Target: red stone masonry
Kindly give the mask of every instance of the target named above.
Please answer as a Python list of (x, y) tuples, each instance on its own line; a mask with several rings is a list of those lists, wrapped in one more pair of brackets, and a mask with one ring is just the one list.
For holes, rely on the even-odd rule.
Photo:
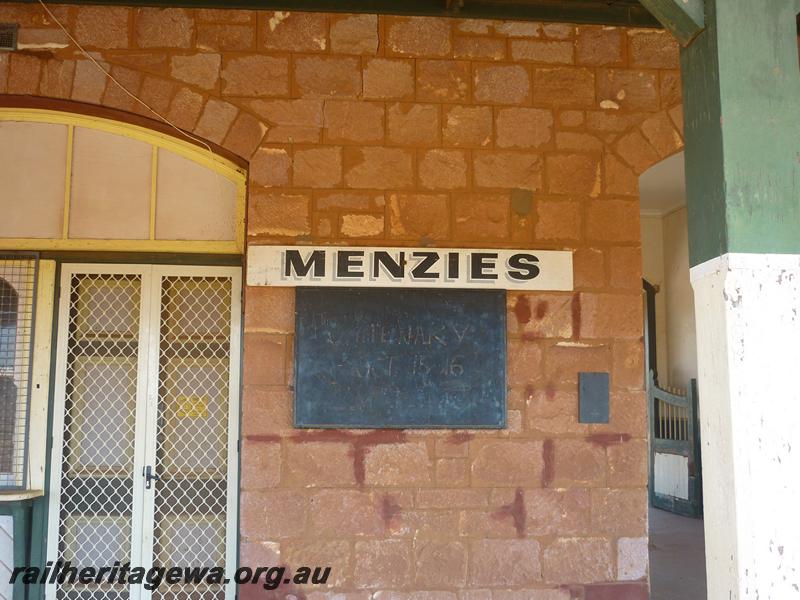
[[(328, 589), (290, 590), (296, 598), (354, 600), (505, 600), (630, 599), (647, 597), (646, 405), (644, 396), (638, 174), (683, 147), (677, 45), (661, 31), (525, 22), (268, 12), (63, 6), (53, 8), (70, 30), (128, 88), (181, 127), (249, 161), (248, 242), (254, 244), (310, 243), (574, 249), (574, 293), (508, 293), (508, 429), (501, 431), (300, 431), (292, 428), (293, 290), (269, 288), (246, 289), (240, 533), (242, 565), (332, 565), (333, 573)], [(0, 22), (20, 22), (20, 52), (0, 54), (0, 94), (68, 99), (153, 116), (98, 72), (35, 5), (0, 4)], [(610, 425), (583, 425), (577, 422), (577, 372), (610, 371), (612, 391)], [(533, 191), (533, 204), (511, 201), (518, 189)]]

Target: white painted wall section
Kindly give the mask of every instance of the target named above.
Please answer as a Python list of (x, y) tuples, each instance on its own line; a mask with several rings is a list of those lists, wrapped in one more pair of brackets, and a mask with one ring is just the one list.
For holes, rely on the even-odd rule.
[(666, 495), (687, 500), (689, 499), (688, 480), (689, 476), (688, 469), (688, 458), (680, 455), (663, 453), (655, 453), (654, 458), (654, 480), (653, 487), (655, 492), (659, 494)]
[(800, 494), (800, 388), (797, 377), (800, 361), (800, 255), (727, 254), (692, 268), (691, 274), (695, 295), (701, 432), (704, 474), (705, 532), (709, 599), (736, 599), (784, 600), (800, 597), (800, 522), (797, 511)]

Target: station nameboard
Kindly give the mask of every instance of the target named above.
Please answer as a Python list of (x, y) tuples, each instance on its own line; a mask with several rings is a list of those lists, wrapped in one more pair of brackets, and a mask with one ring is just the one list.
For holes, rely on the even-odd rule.
[(506, 304), (504, 291), (352, 289), (298, 288), (296, 298), (295, 374), (295, 427), (315, 428), (501, 428), (505, 426), (506, 403)]
[(337, 246), (252, 246), (248, 248), (247, 265), (247, 283), (252, 286), (317, 287), (370, 287), (443, 288), (570, 291), (573, 287), (572, 251), (539, 250), (419, 248), (405, 247), (390, 248)]

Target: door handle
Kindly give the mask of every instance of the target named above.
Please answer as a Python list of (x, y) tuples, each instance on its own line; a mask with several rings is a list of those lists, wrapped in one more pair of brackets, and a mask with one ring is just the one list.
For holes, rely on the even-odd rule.
[(154, 473), (152, 467), (149, 465), (144, 468), (143, 476), (145, 477), (145, 489), (151, 489), (152, 485), (152, 481), (159, 481), (160, 477)]

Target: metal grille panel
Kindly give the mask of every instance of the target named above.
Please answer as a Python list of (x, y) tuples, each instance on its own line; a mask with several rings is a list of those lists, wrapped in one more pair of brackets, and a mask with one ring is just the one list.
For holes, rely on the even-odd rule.
[(679, 441), (689, 441), (689, 413), (687, 408), (669, 403), (659, 398), (657, 408), (657, 426), (656, 437), (659, 439)]
[[(73, 274), (69, 286), (69, 318), (67, 344), (64, 428), (58, 558), (79, 567), (112, 565), (114, 561), (127, 562), (131, 560), (131, 529), (134, 475), (134, 456), (139, 337), (142, 285), (141, 275)], [(67, 582), (58, 587), (57, 597), (86, 600), (115, 600), (128, 598), (127, 586), (106, 584), (92, 585), (71, 584)]]
[[(229, 382), (238, 372), (238, 363), (230, 361), (231, 351), (238, 357), (238, 305), (234, 306), (234, 290), (239, 291), (239, 279), (234, 269), (216, 268), (141, 266), (91, 267), (64, 266), (60, 310), (57, 398), (64, 402), (56, 416), (61, 437), (54, 447), (54, 459), (62, 464), (50, 482), (61, 491), (51, 499), (51, 525), (57, 528), (57, 543), (50, 546), (47, 560), (97, 567), (130, 562), (132, 567), (221, 567), (233, 564), (226, 545), (234, 522), (228, 488), (229, 468), (235, 468), (236, 448), (228, 449), (229, 428), (237, 428), (228, 414), (237, 407)], [(165, 580), (156, 591), (120, 584), (60, 584), (48, 587), (48, 600), (149, 600), (154, 597), (172, 600), (221, 600), (234, 596), (231, 584), (168, 584)]]
[(38, 262), (35, 257), (20, 255), (0, 255), (0, 489), (23, 489), (27, 480), (27, 439), (29, 406), (36, 278)]
[[(165, 277), (162, 282), (159, 357), (159, 392), (156, 445), (157, 469), (160, 479), (156, 484), (155, 501), (154, 564), (158, 566), (220, 566), (225, 564), (227, 448), (230, 352), (231, 282), (229, 278), (199, 277)], [(223, 585), (162, 585), (152, 596), (172, 600), (223, 600), (225, 593)]]

